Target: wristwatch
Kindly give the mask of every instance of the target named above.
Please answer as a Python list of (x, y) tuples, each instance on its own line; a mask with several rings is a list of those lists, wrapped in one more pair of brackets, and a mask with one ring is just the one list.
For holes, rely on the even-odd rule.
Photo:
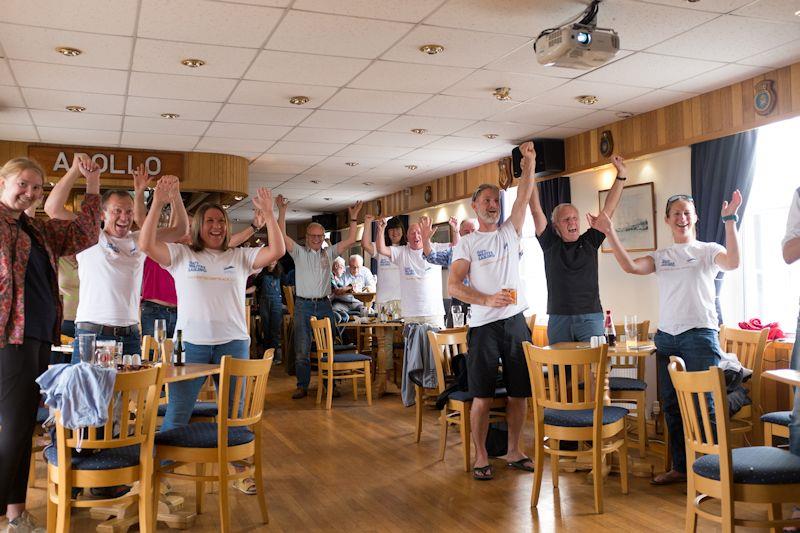
[(732, 214), (730, 215), (722, 216), (721, 219), (725, 222), (729, 221), (733, 221), (738, 224), (739, 218), (737, 214)]
[(617, 175), (616, 178), (618, 180), (624, 181), (628, 178), (626, 177)]

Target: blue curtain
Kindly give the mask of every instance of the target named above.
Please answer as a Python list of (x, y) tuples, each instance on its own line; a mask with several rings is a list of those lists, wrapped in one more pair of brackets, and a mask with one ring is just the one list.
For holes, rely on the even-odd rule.
[(571, 193), (570, 178), (566, 176), (547, 180), (537, 183), (540, 201), (543, 211), (549, 223), (551, 213), (556, 206), (562, 203), (571, 203)]
[[(723, 201), (730, 201), (733, 191), (739, 188), (743, 197), (743, 202), (738, 212), (740, 219), (737, 228), (741, 225), (755, 170), (755, 152), (757, 141), (757, 129), (734, 135), (691, 145), (691, 181), (692, 193), (699, 219), (697, 226), (697, 238), (701, 241), (725, 244), (725, 234), (724, 223), (721, 219), (720, 212)], [(715, 280), (716, 290), (716, 306), (720, 325), (723, 321), (719, 299), (724, 273), (720, 272)]]

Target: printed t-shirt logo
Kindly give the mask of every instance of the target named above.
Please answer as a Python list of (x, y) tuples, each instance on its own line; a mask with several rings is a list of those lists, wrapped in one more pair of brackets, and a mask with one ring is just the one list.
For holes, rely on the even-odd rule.
[(225, 267), (224, 267), (223, 271), (229, 271), (236, 268), (235, 267), (234, 265), (230, 265)]
[(660, 266), (663, 267), (672, 267), (676, 266), (675, 262), (671, 260), (666, 258), (662, 258)]
[(688, 257), (686, 261), (688, 263), (696, 262), (698, 260), (694, 257)]
[(120, 253), (120, 251), (118, 247), (111, 241), (110, 240), (106, 242), (106, 247), (116, 253)]
[(197, 261), (195, 260), (190, 260), (188, 266), (188, 272), (207, 272), (207, 271), (206, 267)]
[(496, 257), (495, 253), (491, 250), (477, 250), (476, 252), (478, 259), (479, 260), (483, 260), (490, 259)]
[(414, 269), (410, 267), (405, 267), (404, 270), (404, 274), (407, 276), (412, 276), (416, 275), (416, 273)]

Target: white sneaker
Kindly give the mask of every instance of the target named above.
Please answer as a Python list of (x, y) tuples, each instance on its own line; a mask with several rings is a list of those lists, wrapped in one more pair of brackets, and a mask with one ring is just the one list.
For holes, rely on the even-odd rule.
[(7, 530), (8, 533), (46, 533), (46, 529), (42, 527), (38, 526), (33, 516), (25, 510), (15, 519), (9, 522)]

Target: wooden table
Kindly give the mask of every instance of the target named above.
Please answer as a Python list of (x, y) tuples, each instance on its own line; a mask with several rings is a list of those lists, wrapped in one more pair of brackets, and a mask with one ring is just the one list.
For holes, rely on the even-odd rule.
[(404, 322), (394, 320), (392, 321), (382, 322), (375, 320), (371, 320), (366, 322), (358, 322), (354, 327), (361, 328), (368, 328), (383, 329), (382, 334), (377, 334), (378, 353), (377, 353), (375, 369), (375, 385), (372, 389), (373, 393), (373, 399), (377, 399), (387, 392), (387, 383), (388, 375), (387, 370), (392, 359), (395, 330), (404, 326)]
[(164, 383), (170, 383), (188, 380), (220, 374), (220, 365), (216, 364), (187, 363), (181, 366), (168, 365), (164, 367)]
[(793, 386), (800, 387), (800, 371), (791, 369), (778, 369), (776, 370), (769, 370), (762, 372), (762, 376), (773, 380)]

